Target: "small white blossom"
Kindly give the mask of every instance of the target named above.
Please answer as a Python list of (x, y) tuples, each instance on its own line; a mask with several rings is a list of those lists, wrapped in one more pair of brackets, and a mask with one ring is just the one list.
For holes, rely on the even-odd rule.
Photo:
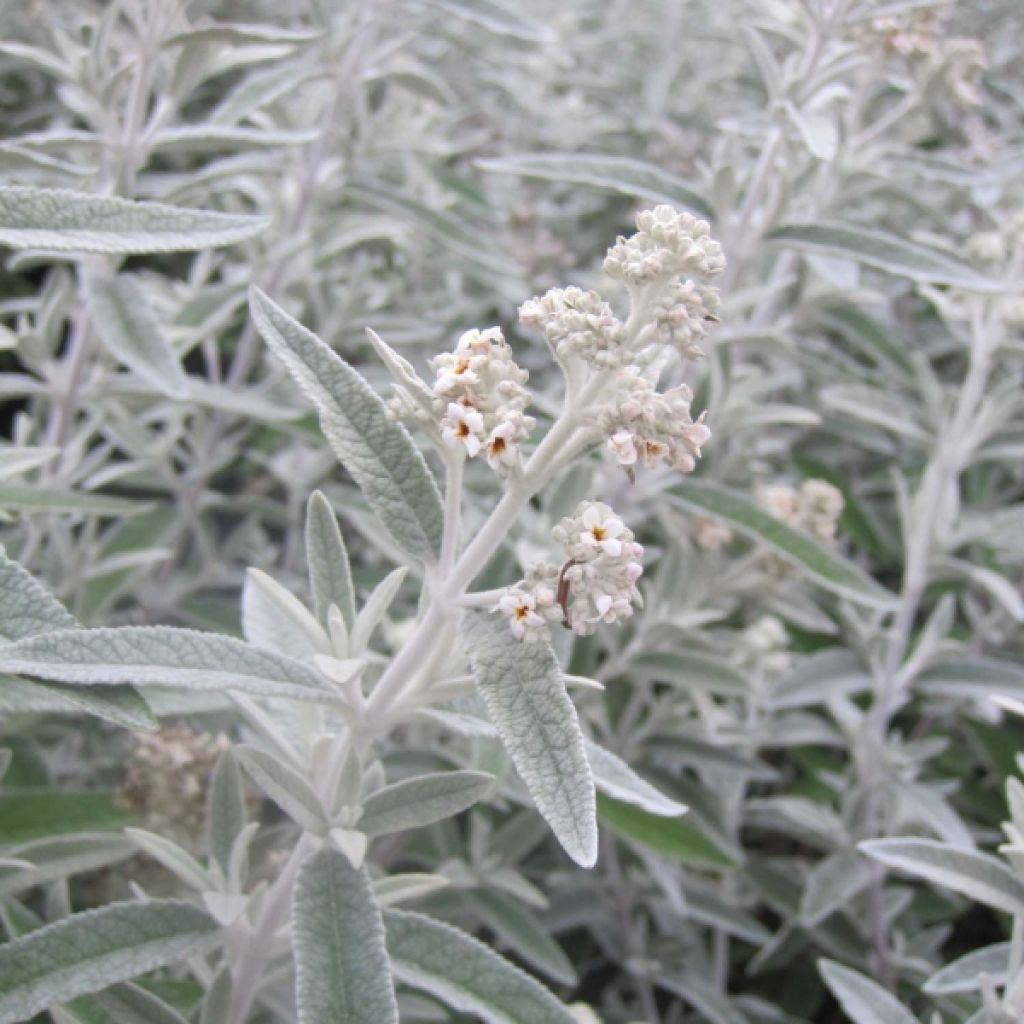
[(702, 417), (696, 421), (691, 418), (690, 407), (692, 394), (687, 386), (681, 385), (663, 393), (657, 392), (636, 366), (627, 366), (617, 373), (612, 402), (597, 414), (598, 429), (608, 438), (608, 447), (622, 468), (630, 470), (640, 461), (649, 468), (661, 460), (681, 472), (693, 472), (703, 447), (712, 435)]
[(725, 263), (720, 244), (710, 237), (710, 228), (707, 222), (696, 218), (686, 212), (679, 212), (665, 204), (642, 212), (636, 217), (637, 233), (628, 238), (620, 237), (605, 257), (604, 270), (609, 276), (637, 286), (685, 274), (694, 274), (709, 278), (722, 271)]
[(441, 354), (432, 360), (435, 377), (433, 392), (445, 410), (440, 423), (442, 439), (453, 448), (462, 445), (470, 458), (484, 451), (489, 465), (499, 474), (506, 475), (519, 465), (519, 445), (529, 434), (536, 422), (523, 412), (531, 399), (524, 386), (529, 374), (516, 364), (500, 329), (495, 327), (485, 330), (471, 330), (461, 336), (453, 352)]
[(827, 544), (835, 543), (836, 530), (844, 505), (842, 493), (827, 481), (816, 479), (808, 479), (802, 483), (799, 490), (784, 483), (760, 487), (757, 496), (762, 507), (774, 517), (794, 528), (808, 531)]
[(500, 598), (497, 607), (498, 611), (509, 617), (511, 631), (517, 639), (535, 639), (547, 631), (547, 621), (536, 611), (536, 597), (528, 592), (520, 585), (516, 585)]
[(480, 412), (470, 406), (453, 402), (448, 405), (447, 413), (441, 422), (441, 432), (443, 440), (452, 448), (463, 446), (468, 456), (473, 458), (481, 449), (484, 430), (484, 419)]
[(575, 355), (596, 368), (618, 365), (625, 356), (625, 328), (614, 315), (609, 305), (594, 291), (585, 291), (577, 287), (551, 289), (543, 296), (530, 299), (519, 308), (519, 320), (523, 326), (540, 330), (557, 358), (563, 362)]

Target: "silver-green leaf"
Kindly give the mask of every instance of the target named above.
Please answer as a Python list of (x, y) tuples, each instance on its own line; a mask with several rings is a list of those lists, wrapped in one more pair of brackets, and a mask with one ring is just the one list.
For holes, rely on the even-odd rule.
[(429, 774), (400, 781), (376, 791), (363, 802), (363, 814), (357, 827), (370, 837), (424, 826), (460, 813), (488, 795), (493, 787), (495, 777), (482, 772), (462, 770)]
[(666, 796), (639, 776), (618, 756), (590, 741), (586, 741), (586, 752), (597, 789), (611, 797), (640, 807), (652, 814), (665, 817), (675, 817), (686, 813), (688, 807)]
[(804, 251), (854, 259), (868, 266), (923, 283), (945, 284), (981, 292), (997, 291), (1004, 287), (1000, 283), (985, 277), (946, 253), (915, 243), (885, 232), (842, 223), (784, 224), (768, 234), (767, 239)]
[(45, 927), (0, 947), (0, 1024), (12, 1024), (29, 1019), (49, 1005), (94, 992), (188, 956), (198, 956), (214, 946), (219, 939), (217, 923), (199, 909), (184, 902), (169, 900), (112, 904), (98, 910), (84, 912)]
[(1024, 915), (1024, 882), (1001, 861), (989, 855), (926, 839), (882, 839), (860, 843), (860, 849), (873, 858), (889, 867), (953, 890), (975, 901), (1012, 914)]
[(398, 1011), (384, 939), (384, 929), (372, 885), (365, 869), (354, 869), (345, 855), (327, 846), (312, 857), (300, 871), (293, 898), (293, 935), (296, 969), (298, 1024), (398, 1024)]
[(114, 357), (163, 394), (174, 399), (186, 399), (189, 394), (188, 382), (180, 362), (150, 306), (146, 294), (133, 276), (122, 274), (111, 277), (87, 276), (85, 290), (95, 328), (102, 343)]
[(781, 557), (802, 569), (819, 585), (857, 603), (888, 610), (895, 606), (897, 597), (876, 582), (855, 564), (835, 553), (809, 534), (793, 528), (775, 518), (742, 493), (714, 483), (698, 480), (688, 480), (685, 484), (670, 491), (670, 500), (691, 512), (710, 516), (724, 522), (739, 532), (769, 547)]
[(417, 913), (389, 910), (384, 913), (388, 950), (396, 977), (409, 986), (425, 991), (460, 1013), (474, 1014), (488, 1024), (573, 1024), (574, 1016), (538, 982), (475, 939), (451, 926)]
[(233, 244), (255, 236), (270, 223), (267, 218), (182, 208), (151, 202), (134, 202), (123, 198), (97, 196), (69, 190), (13, 186), (0, 187), (0, 244), (17, 249), (46, 249), (55, 251), (113, 254), (134, 254), (189, 251)]
[(306, 554), (315, 611), (320, 624), (326, 624), (328, 612), (332, 603), (339, 609), (347, 627), (351, 632), (356, 616), (355, 593), (347, 550), (334, 512), (327, 498), (319, 491), (314, 491), (308, 502), (305, 530)]
[(0, 671), (63, 682), (101, 685), (131, 683), (140, 686), (157, 685), (199, 690), (237, 689), (261, 696), (281, 696), (314, 701), (330, 697), (325, 680), (312, 668), (280, 655), (256, 649), (232, 637), (165, 626), (60, 630), (0, 647)]
[(247, 745), (239, 745), (234, 748), (234, 753), (245, 770), (264, 793), (298, 824), (304, 829), (317, 835), (326, 835), (328, 825), (321, 802), (309, 784), (299, 773), (279, 759), (257, 748)]
[(483, 612), (469, 612), (463, 621), (462, 634), (480, 693), (490, 717), (539, 810), (568, 854), (583, 867), (594, 866), (597, 856), (596, 792), (575, 709), (566, 692), (559, 665), (550, 646), (544, 642), (524, 643), (514, 637), (504, 620)]
[(584, 184), (609, 189), (627, 195), (687, 208), (706, 217), (712, 212), (708, 203), (682, 179), (652, 164), (627, 157), (590, 153), (555, 153), (518, 154), (476, 161), (483, 170), (568, 183)]
[(384, 403), (357, 372), (320, 340), (254, 287), (250, 297), (251, 312), (259, 332), (275, 355), (282, 361), (298, 385), (317, 408), (324, 436), (363, 492), (369, 504), (397, 543), (411, 554), (426, 561), (433, 561), (439, 552), (443, 523), (443, 509), (435, 479), (403, 426), (389, 417)]
[(819, 970), (823, 978), (842, 1008), (853, 1024), (918, 1024), (917, 1020), (881, 985), (856, 971), (829, 960), (822, 959), (819, 963)]

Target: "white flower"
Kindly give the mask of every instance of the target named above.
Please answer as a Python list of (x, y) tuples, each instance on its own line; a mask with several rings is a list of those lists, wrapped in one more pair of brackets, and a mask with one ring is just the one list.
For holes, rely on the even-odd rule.
[(447, 413), (441, 423), (442, 438), (451, 448), (457, 448), (461, 443), (469, 457), (475, 457), (481, 449), (484, 423), (482, 414), (472, 407), (453, 402), (448, 405)]
[(531, 398), (524, 386), (528, 376), (515, 362), (500, 329), (496, 327), (481, 331), (475, 329), (464, 333), (459, 339), (453, 352), (440, 354), (431, 361), (436, 375), (433, 391), (446, 410), (440, 423), (442, 438), (451, 447), (463, 446), (470, 457), (474, 457), (486, 448), (487, 461), (496, 472), (506, 476), (519, 461), (518, 443), (527, 438), (536, 421), (523, 413)]
[(621, 428), (612, 434), (607, 443), (610, 450), (614, 454), (619, 465), (625, 467), (633, 466), (637, 461), (638, 455), (633, 434), (627, 428)]
[(625, 524), (611, 512), (610, 508), (602, 503), (591, 503), (583, 512), (581, 519), (584, 528), (579, 535), (579, 542), (586, 547), (595, 547), (614, 558), (622, 553), (622, 536), (625, 531)]
[(500, 598), (496, 610), (509, 617), (511, 631), (517, 639), (533, 639), (547, 629), (547, 621), (536, 611), (536, 599), (533, 594), (526, 592), (520, 585), (516, 585)]

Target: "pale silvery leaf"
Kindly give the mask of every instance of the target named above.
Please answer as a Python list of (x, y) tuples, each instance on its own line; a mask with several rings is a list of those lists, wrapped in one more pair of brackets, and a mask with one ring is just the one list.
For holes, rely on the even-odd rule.
[(1009, 942), (1001, 942), (963, 955), (933, 974), (923, 986), (923, 991), (935, 995), (945, 995), (976, 991), (979, 987), (979, 975), (984, 974), (991, 976), (997, 985), (1005, 984), (1011, 955), (1011, 946)]
[(320, 413), (321, 428), (330, 445), (363, 492), (371, 508), (399, 545), (422, 561), (433, 561), (439, 553), (443, 522), (443, 510), (435, 479), (403, 426), (390, 418), (382, 400), (356, 371), (333, 352), (326, 344), (299, 324), (259, 290), (253, 289), (250, 299), (251, 313), (261, 335)]
[(559, 983), (574, 987), (578, 981), (575, 969), (563, 950), (551, 936), (547, 927), (531, 912), (514, 899), (502, 893), (487, 889), (480, 889), (464, 897), (473, 907), (487, 928), (494, 933), (502, 944), (514, 952), (520, 959)]
[(188, 956), (199, 956), (219, 942), (219, 930), (213, 919), (195, 907), (177, 900), (119, 903), (75, 915), (0, 947), (0, 1024), (18, 1024), (52, 1004), (88, 994)]
[(458, 1012), (475, 1014), (488, 1024), (575, 1024), (573, 1015), (535, 980), (475, 939), (451, 926), (420, 914), (389, 909), (384, 915), (388, 950), (396, 977), (405, 984), (429, 993)]
[(0, 671), (23, 674), (67, 683), (159, 685), (204, 690), (236, 689), (263, 696), (282, 696), (314, 701), (329, 698), (327, 684), (315, 670), (291, 659), (252, 647), (232, 637), (186, 629), (159, 626), (61, 630), (0, 647)]
[(969, 700), (992, 698), (996, 695), (1019, 699), (1024, 697), (1024, 671), (1019, 664), (1003, 659), (975, 656), (961, 657), (945, 659), (942, 664), (927, 669), (914, 683), (915, 689), (922, 693), (965, 698)]
[(51, 487), (10, 483), (0, 483), (0, 509), (19, 511), (45, 510), (80, 515), (123, 517), (141, 515), (154, 507), (149, 503), (87, 491), (74, 491)]
[(78, 714), (84, 711), (124, 728), (143, 731), (154, 730), (159, 725), (146, 701), (129, 685), (93, 686), (47, 683), (12, 677), (4, 677), (0, 683), (0, 710), (16, 713), (43, 713)]
[(316, 617), (324, 625), (331, 605), (338, 607), (349, 630), (354, 625), (356, 614), (355, 593), (347, 550), (333, 510), (327, 498), (319, 491), (314, 491), (308, 502), (305, 532), (306, 554)]
[(387, 575), (374, 589), (356, 618), (351, 630), (350, 645), (350, 653), (360, 655), (367, 650), (372, 634), (387, 612), (394, 600), (407, 574), (406, 567), (400, 567)]
[(748, 1024), (748, 1018), (738, 1009), (734, 1007), (730, 999), (724, 995), (710, 982), (691, 973), (681, 973), (673, 976), (661, 975), (657, 978), (658, 985), (678, 996), (694, 1007), (712, 1024)]
[(923, 283), (944, 284), (981, 292), (999, 291), (1003, 285), (983, 276), (947, 254), (884, 232), (849, 224), (833, 223), (783, 225), (772, 231), (766, 238), (795, 248), (855, 259), (866, 265)]
[(137, 852), (135, 845), (122, 836), (105, 833), (77, 833), (68, 835), (35, 840), (7, 849), (4, 855), (13, 861), (26, 862), (32, 866), (19, 866), (15, 863), (0, 865), (0, 897), (7, 896), (54, 881), (124, 861)]
[(132, 275), (123, 274), (109, 278), (86, 276), (85, 292), (96, 332), (103, 344), (114, 357), (159, 391), (172, 399), (186, 399), (189, 393), (188, 381), (177, 356), (167, 341), (162, 328), (151, 309), (145, 292)]
[(1024, 915), (1024, 882), (1001, 861), (989, 855), (952, 846), (932, 840), (918, 839), (882, 839), (860, 843), (860, 849), (888, 867), (923, 878), (935, 884), (951, 889), (976, 901), (1006, 912)]
[(188, 251), (233, 244), (252, 237), (264, 230), (270, 221), (266, 218), (182, 208), (149, 202), (139, 202), (60, 189), (49, 189), (4, 185), (0, 190), (0, 243), (11, 248), (113, 254), (134, 254)]
[(73, 616), (19, 564), (0, 553), (0, 640), (10, 641), (38, 635), (57, 630), (73, 628), (77, 625)]
[(255, 43), (288, 46), (300, 45), (314, 41), (323, 35), (319, 31), (287, 29), (274, 25), (245, 24), (230, 22), (211, 22), (175, 34), (164, 40), (163, 45), (169, 47), (197, 42), (236, 46)]
[(186, 1019), (161, 999), (135, 984), (121, 983), (97, 994), (80, 997), (68, 1005), (67, 1009), (79, 1024), (187, 1024)]
[[(0, 479), (20, 474), (49, 462), (59, 454), (60, 448), (53, 446), (32, 446), (13, 445), (0, 447)], [(0, 331), (0, 342), (4, 336)]]
[(242, 596), (242, 625), (245, 638), (250, 644), (306, 663), (316, 654), (330, 654), (331, 647), (324, 629), (298, 599), (264, 572), (250, 567), (246, 573)]
[(525, 18), (515, 5), (503, 3), (498, 0), (427, 0), (431, 4), (459, 17), (483, 26), (493, 32), (530, 42), (550, 42), (557, 36), (545, 23)]
[(305, 830), (321, 836), (325, 835), (328, 829), (328, 822), (320, 800), (307, 781), (295, 770), (270, 754), (248, 745), (239, 745), (234, 748), (234, 753), (241, 765), (259, 787), (290, 817)]
[(839, 851), (828, 856), (813, 867), (806, 880), (799, 911), (802, 922), (811, 928), (837, 910), (847, 905), (854, 897), (871, 883), (874, 873), (871, 865), (863, 856), (853, 851)]
[(374, 890), (377, 901), (383, 907), (388, 907), (412, 900), (428, 896), (447, 888), (451, 885), (451, 880), (442, 875), (426, 873), (402, 873), (379, 879), (374, 882)]
[(567, 695), (555, 655), (546, 642), (524, 643), (514, 638), (505, 620), (483, 612), (470, 612), (463, 619), (462, 634), (481, 696), (489, 715), (538, 809), (570, 856), (583, 867), (593, 866), (597, 857), (596, 793), (575, 708)]
[(232, 852), (238, 837), (245, 827), (248, 819), (243, 780), (237, 761), (231, 750), (225, 750), (218, 759), (211, 776), (207, 793), (207, 837), (210, 854), (226, 875), (229, 870)]
[(477, 161), (477, 166), (489, 171), (607, 188), (623, 194), (690, 209), (704, 216), (711, 215), (710, 205), (683, 180), (653, 164), (627, 157), (588, 153), (536, 153), (511, 155)]
[(775, 518), (744, 494), (704, 480), (688, 480), (684, 485), (670, 490), (671, 500), (690, 511), (720, 519), (739, 532), (767, 546), (784, 559), (803, 569), (814, 582), (854, 602), (877, 608), (890, 609), (896, 604), (896, 597), (880, 585), (856, 565), (828, 548), (810, 534), (793, 528)]
[(733, 665), (723, 659), (690, 651), (650, 651), (640, 653), (629, 662), (627, 674), (630, 679), (662, 682), (684, 689), (706, 690), (717, 695), (729, 697), (747, 697), (751, 691), (750, 683), (747, 677)]
[(634, 772), (620, 757), (590, 741), (586, 741), (586, 752), (597, 789), (619, 800), (634, 804), (655, 815), (673, 817), (685, 814), (687, 807), (664, 795)]
[(424, 826), (460, 813), (488, 795), (493, 789), (494, 777), (485, 773), (466, 770), (430, 774), (404, 780), (385, 787), (368, 797), (363, 804), (363, 815), (357, 824), (360, 830), (371, 836), (375, 836)]
[(787, 673), (772, 683), (768, 699), (770, 706), (777, 710), (824, 704), (834, 697), (848, 695), (870, 689), (871, 679), (856, 655), (844, 649), (828, 649), (804, 657)]
[(175, 875), (188, 886), (200, 892), (213, 888), (212, 881), (207, 873), (191, 854), (172, 841), (148, 831), (136, 828), (126, 828), (125, 833), (138, 847)]
[(220, 1024), (227, 1019), (232, 997), (232, 979), (230, 967), (225, 964), (217, 973), (210, 984), (203, 1000), (199, 1024)]
[(326, 846), (306, 862), (300, 871), (293, 896), (292, 925), (296, 970), (296, 993), (299, 1024), (398, 1024), (398, 1012), (385, 943), (384, 928), (372, 885), (365, 869), (355, 870), (345, 855)]
[(819, 961), (819, 970), (829, 988), (853, 1024), (918, 1024), (917, 1020), (881, 985), (858, 972), (834, 962), (824, 959)]

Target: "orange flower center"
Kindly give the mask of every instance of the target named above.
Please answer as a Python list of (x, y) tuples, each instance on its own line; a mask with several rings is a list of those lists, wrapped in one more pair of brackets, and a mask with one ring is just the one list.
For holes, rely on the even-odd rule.
[(594, 538), (598, 541), (602, 541), (606, 538), (607, 534), (606, 530), (601, 525), (596, 525), (592, 527), (591, 532)]

